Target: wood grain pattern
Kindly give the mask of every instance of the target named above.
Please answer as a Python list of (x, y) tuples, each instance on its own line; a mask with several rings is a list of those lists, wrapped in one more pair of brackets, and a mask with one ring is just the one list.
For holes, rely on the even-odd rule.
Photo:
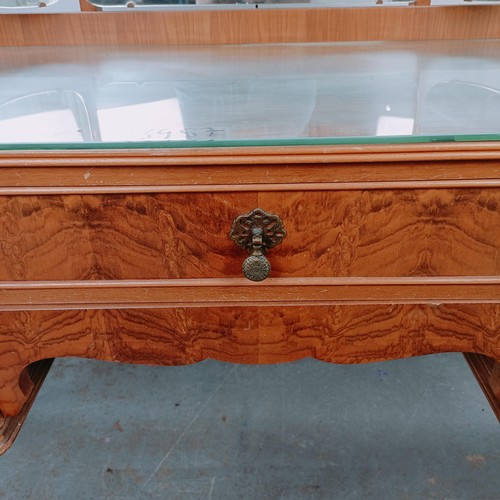
[(500, 304), (482, 304), (409, 305), (405, 304), (322, 306), (275, 307), (270, 308), (248, 307), (102, 310), (0, 312), (0, 366), (12, 368), (0, 370), (0, 409), (4, 415), (13, 415), (19, 411), (26, 397), (19, 385), (18, 377), (26, 365), (40, 359), (62, 356), (74, 356), (143, 364), (174, 365), (194, 363), (208, 358), (240, 363), (277, 363), (308, 357), (336, 363), (364, 363), (441, 352), (476, 352), (500, 360)]
[[(277, 276), (408, 276), (457, 275), (497, 275), (497, 247), (500, 243), (500, 191), (492, 190), (461, 190), (379, 191), (340, 192), (290, 193), (275, 193), (271, 196), (261, 195), (259, 201), (266, 206), (268, 211), (279, 213), (288, 230), (288, 240), (273, 251), (274, 268)], [(493, 238), (487, 243), (486, 235)]]
[[(499, 409), (500, 363), (500, 142), (450, 143), (429, 144), (246, 147), (124, 150), (0, 151), (0, 410), (4, 417), (18, 414), (36, 389), (27, 367), (38, 360), (63, 356), (77, 356), (111, 361), (178, 366), (210, 359), (241, 363), (279, 363), (307, 357), (338, 363), (361, 363), (443, 352), (466, 352), (483, 381), (493, 405)], [(500, 37), (500, 8), (493, 6), (351, 9), (291, 9), (234, 11), (93, 13), (58, 15), (0, 16), (0, 47), (35, 46), (18, 60), (13, 50), (5, 59), (9, 67), (67, 57), (64, 49), (53, 52), (45, 49), (58, 45), (83, 45), (82, 58), (92, 58), (93, 46), (162, 45), (323, 42), (340, 41), (488, 39)], [(240, 279), (243, 254), (226, 236), (233, 218), (258, 206), (281, 215), (290, 236), (269, 254), (274, 277), (259, 285)]]
[(1, 197), (0, 202), (0, 216), (5, 222), (0, 228), (0, 279), (28, 280), (35, 279), (124, 279), (128, 277), (153, 278), (172, 277), (237, 276), (241, 260), (237, 249), (227, 236), (232, 218), (257, 204), (257, 195), (242, 196), (234, 193), (222, 196), (212, 195), (165, 195), (157, 197), (143, 196), (82, 197), (77, 195), (61, 197)]
[(0, 280), (33, 280), (227, 278), (241, 277), (241, 264), (246, 254), (228, 239), (228, 231), (234, 218), (259, 206), (281, 217), (289, 234), (285, 241), (269, 253), (274, 277), (399, 276), (495, 276), (500, 274), (500, 188), (490, 189), (388, 190), (245, 193), (181, 193), (138, 195), (88, 195), (0, 197)]
[[(368, 167), (334, 168), (322, 166), (267, 166), (231, 168), (235, 181), (229, 184), (228, 173), (217, 167), (182, 169), (160, 167), (115, 169), (94, 167), (90, 168), (22, 168), (23, 176), (19, 175), (20, 167), (0, 169), (0, 195), (59, 194), (92, 194), (177, 192), (277, 191), (323, 190), (398, 189), (500, 187), (498, 161), (490, 169), (482, 165), (464, 165), (453, 172), (435, 165), (417, 166), (413, 169), (372, 166)], [(186, 184), (187, 177), (192, 181)]]
[(0, 16), (0, 46), (40, 45), (121, 45), (168, 44), (172, 45), (256, 43), (289, 43), (372, 40), (432, 40), (488, 38), (500, 38), (500, 13), (495, 6), (481, 6), (398, 7), (366, 8), (276, 9), (222, 10), (154, 12), (91, 12), (76, 14), (16, 15)]

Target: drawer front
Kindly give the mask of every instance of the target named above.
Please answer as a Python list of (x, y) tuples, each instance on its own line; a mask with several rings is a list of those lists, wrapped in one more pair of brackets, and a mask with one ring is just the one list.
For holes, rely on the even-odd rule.
[(241, 265), (247, 253), (227, 238), (233, 219), (258, 207), (280, 216), (287, 231), (287, 238), (267, 254), (272, 266), (271, 277), (428, 276), (494, 276), (499, 274), (500, 226), (500, 188), (482, 189), (427, 189), (217, 193), (180, 193), (26, 196), (0, 197), (0, 280), (95, 280), (206, 278), (241, 278)]

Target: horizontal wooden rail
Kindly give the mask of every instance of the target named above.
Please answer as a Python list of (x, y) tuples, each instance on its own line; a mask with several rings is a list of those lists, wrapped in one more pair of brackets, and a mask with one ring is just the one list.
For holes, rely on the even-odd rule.
[(333, 145), (299, 145), (215, 147), (198, 147), (196, 143), (184, 148), (170, 148), (167, 143), (165, 147), (138, 149), (121, 148), (117, 149), (37, 149), (35, 144), (30, 150), (17, 149), (14, 144), (10, 150), (0, 150), (0, 169), (4, 167), (43, 166), (59, 167), (78, 166), (105, 166), (128, 167), (136, 165), (175, 165), (180, 166), (203, 165), (287, 164), (338, 163), (365, 163), (409, 161), (418, 162), (439, 160), (444, 161), (483, 159), (500, 160), (500, 141), (450, 142), (443, 142), (390, 144), (392, 143), (376, 144)]
[(0, 282), (0, 311), (12, 310), (57, 309), (107, 309), (157, 307), (176, 307), (302, 305), (309, 303), (324, 305), (348, 303), (386, 303), (409, 304), (424, 303), (438, 305), (442, 303), (500, 303), (500, 277), (433, 277), (409, 278), (273, 278), (261, 283), (254, 283), (244, 279), (129, 280), (117, 281), (16, 282)]
[(342, 191), (391, 190), (440, 189), (468, 188), (472, 189), (495, 188), (500, 188), (500, 179), (477, 179), (479, 180), (410, 181), (382, 182), (293, 183), (231, 184), (220, 185), (216, 184), (180, 185), (172, 185), (160, 184), (156, 185), (92, 186), (66, 186), (0, 187), (0, 196), (32, 196), (55, 195), (88, 195), (129, 194), (174, 193), (241, 193), (278, 192)]
[(164, 45), (282, 43), (324, 42), (378, 40), (438, 40), (500, 38), (500, 9), (493, 5), (465, 5), (461, 6), (410, 7), (356, 8), (272, 9), (135, 12), (91, 12), (70, 14), (22, 15), (0, 16), (0, 46), (115, 45)]

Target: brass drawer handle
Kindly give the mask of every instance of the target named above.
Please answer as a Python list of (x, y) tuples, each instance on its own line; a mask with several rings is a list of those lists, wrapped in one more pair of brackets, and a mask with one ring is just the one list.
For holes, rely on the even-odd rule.
[(241, 215), (234, 219), (229, 236), (237, 245), (247, 250), (250, 256), (245, 259), (242, 266), (243, 273), (246, 278), (253, 281), (261, 281), (267, 278), (271, 270), (271, 266), (265, 255), (270, 249), (279, 244), (286, 236), (286, 231), (281, 220), (277, 215), (271, 214), (257, 207), (248, 214)]

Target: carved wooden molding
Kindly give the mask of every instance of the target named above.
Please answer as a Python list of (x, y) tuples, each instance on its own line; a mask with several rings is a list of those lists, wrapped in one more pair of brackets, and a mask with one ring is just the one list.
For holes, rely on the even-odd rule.
[(487, 303), (500, 304), (500, 277), (431, 277), (375, 278), (342, 277), (338, 278), (270, 278), (262, 283), (253, 283), (243, 278), (217, 279), (147, 280), (32, 282), (0, 282), (0, 311), (21, 310), (55, 309), (59, 310), (86, 309), (165, 307), (252, 306), (303, 305), (310, 302), (318, 305), (353, 304), (384, 304), (393, 303), (404, 304)]

